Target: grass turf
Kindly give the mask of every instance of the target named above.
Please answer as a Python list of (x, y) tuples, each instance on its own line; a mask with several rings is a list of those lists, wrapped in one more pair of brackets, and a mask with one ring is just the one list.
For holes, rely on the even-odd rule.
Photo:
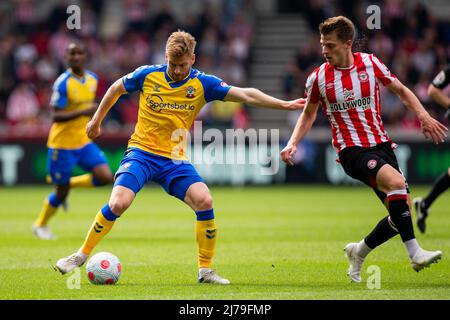
[[(412, 270), (405, 250), (398, 236), (380, 247), (369, 255), (363, 268), (363, 283), (350, 283), (346, 275), (347, 263), (342, 250), (346, 243), (361, 240), (387, 212), (368, 187), (296, 186), (226, 188), (211, 187), (219, 233), (214, 266), (219, 274), (231, 280), (231, 286), (201, 285), (196, 283), (196, 246), (194, 236), (195, 215), (185, 204), (167, 195), (159, 187), (147, 187), (142, 190), (129, 210), (116, 223), (113, 229), (93, 252), (109, 251), (118, 256), (123, 266), (121, 280), (114, 286), (96, 286), (90, 284), (82, 266), (80, 289), (68, 289), (66, 282), (70, 275), (62, 276), (51, 268), (58, 258), (69, 255), (79, 248), (96, 213), (107, 202), (111, 188), (71, 190), (69, 214), (60, 210), (50, 224), (53, 230), (59, 237), (57, 241), (40, 241), (31, 235), (31, 225), (38, 213), (43, 200), (51, 192), (51, 187), (26, 187), (0, 188), (0, 299), (153, 299), (175, 300), (216, 299), (238, 300), (247, 299), (450, 299), (450, 261), (447, 256), (450, 251), (450, 197), (446, 193), (434, 204), (425, 236), (416, 231), (416, 235), (423, 249), (443, 250), (443, 261), (418, 273)], [(380, 289), (369, 289), (366, 280), (372, 276), (366, 269), (373, 265), (380, 268)], [(412, 196), (424, 195), (429, 189), (424, 187), (412, 187)]]

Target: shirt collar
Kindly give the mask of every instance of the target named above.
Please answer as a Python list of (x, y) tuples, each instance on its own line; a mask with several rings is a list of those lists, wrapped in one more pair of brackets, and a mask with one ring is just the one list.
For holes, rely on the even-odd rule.
[(171, 87), (178, 87), (186, 83), (191, 77), (193, 72), (193, 68), (191, 67), (189, 72), (188, 74), (183, 80), (179, 81), (174, 81), (170, 76), (167, 71), (168, 68), (166, 64), (165, 73), (165, 78), (168, 83)]

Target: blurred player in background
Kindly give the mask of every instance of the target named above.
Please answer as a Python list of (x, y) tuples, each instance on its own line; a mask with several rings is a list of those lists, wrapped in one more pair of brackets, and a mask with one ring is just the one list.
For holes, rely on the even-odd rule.
[(57, 261), (56, 266), (63, 275), (82, 265), (98, 243), (111, 229), (115, 221), (132, 203), (136, 195), (148, 181), (153, 181), (161, 185), (167, 193), (185, 202), (195, 213), (197, 219), (195, 229), (198, 253), (198, 282), (207, 283), (230, 284), (229, 280), (222, 278), (211, 268), (217, 239), (217, 229), (211, 195), (207, 186), (195, 169), (187, 160), (186, 153), (187, 133), (200, 109), (209, 101), (218, 100), (240, 102), (262, 107), (291, 110), (302, 108), (306, 100), (283, 101), (267, 95), (254, 88), (242, 88), (230, 86), (217, 77), (200, 72), (192, 67), (195, 61), (195, 39), (188, 32), (178, 31), (171, 34), (166, 43), (166, 64), (161, 65), (143, 66), (118, 80), (110, 87), (103, 98), (97, 111), (87, 126), (88, 137), (95, 138), (100, 134), (101, 124), (105, 116), (121, 95), (140, 90), (138, 119), (135, 130), (129, 141), (127, 150), (115, 176), (115, 182), (109, 202), (99, 211), (88, 233), (84, 243), (78, 252)]
[[(95, 101), (97, 86), (97, 75), (84, 68), (87, 58), (87, 51), (82, 43), (72, 43), (67, 47), (65, 57), (69, 68), (55, 81), (50, 104), (53, 109), (53, 124), (50, 131), (47, 143), (48, 148), (47, 171), (51, 181), (55, 186), (55, 190), (45, 200), (40, 213), (32, 228), (33, 233), (40, 239), (50, 240), (55, 238), (48, 225), (49, 220), (56, 212), (60, 205), (66, 205), (66, 201), (70, 188), (81, 187), (93, 187), (112, 183), (113, 176), (103, 152), (99, 148), (87, 135), (85, 128), (90, 118), (97, 108)], [(72, 171), (76, 165), (89, 173), (80, 176), (72, 177)]]
[[(430, 212), (430, 208), (432, 204), (437, 198), (440, 195), (450, 187), (450, 168), (437, 179), (428, 195), (424, 198), (416, 198), (413, 200), (417, 216), (417, 226), (422, 233), (425, 233), (426, 229), (426, 219)], [(448, 66), (436, 76), (428, 88), (428, 94), (432, 99), (447, 110), (446, 114), (449, 119), (450, 105), (450, 99), (443, 91), (444, 88), (450, 84), (450, 65), (446, 65)]]
[(370, 186), (388, 209), (389, 215), (382, 219), (369, 235), (358, 243), (348, 243), (344, 249), (350, 264), (348, 274), (352, 281), (361, 282), (361, 269), (365, 258), (370, 251), (399, 233), (408, 252), (413, 269), (418, 271), (441, 259), (441, 251), (427, 251), (422, 249), (415, 238), (411, 216), (407, 183), (398, 165), (393, 149), (394, 145), (383, 128), (378, 81), (391, 90), (400, 98), (404, 105), (418, 116), (424, 135), (436, 143), (443, 142), (447, 128), (434, 119), (428, 114), (414, 94), (399, 81), (375, 55), (358, 52), (352, 54), (352, 48), (355, 32), (354, 24), (346, 17), (340, 16), (327, 19), (319, 27), (321, 37), (320, 41), (323, 55), (326, 61), (309, 75), (306, 85), (307, 97), (307, 104), (299, 119), (288, 143), (281, 153), (282, 160), (293, 166), (292, 157), (296, 151), (296, 147), (309, 130), (315, 120), (320, 102), (332, 128), (332, 143), (338, 154), (339, 161), (348, 175)]

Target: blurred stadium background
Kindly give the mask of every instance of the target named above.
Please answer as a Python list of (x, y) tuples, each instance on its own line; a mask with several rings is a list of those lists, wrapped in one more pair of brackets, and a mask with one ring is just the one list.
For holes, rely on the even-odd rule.
[[(433, 77), (447, 64), (450, 53), (450, 0), (398, 0), (376, 1), (324, 0), (113, 0), (0, 0), (0, 7), (0, 243), (0, 299), (240, 299), (449, 299), (449, 258), (420, 275), (413, 272), (400, 241), (391, 241), (370, 255), (367, 266), (378, 266), (383, 273), (381, 290), (369, 289), (369, 270), (362, 275), (367, 284), (350, 284), (346, 275), (347, 264), (341, 250), (348, 241), (360, 239), (386, 212), (368, 187), (356, 187), (335, 161), (329, 125), (320, 110), (312, 131), (301, 144), (292, 168), (280, 162), (277, 148), (270, 150), (272, 163), (234, 165), (200, 164), (196, 168), (212, 188), (221, 233), (216, 260), (220, 273), (230, 278), (234, 285), (225, 287), (197, 286), (192, 231), (192, 212), (183, 204), (166, 195), (161, 188), (145, 188), (108, 239), (99, 245), (98, 250), (112, 252), (120, 258), (125, 270), (119, 285), (107, 288), (88, 285), (87, 276), (81, 278), (82, 290), (69, 290), (69, 279), (56, 274), (49, 265), (80, 244), (96, 210), (105, 204), (111, 187), (75, 190), (70, 194), (70, 214), (59, 214), (51, 226), (60, 238), (55, 242), (39, 241), (29, 232), (40, 206), (52, 187), (45, 184), (47, 152), (46, 141), (51, 123), (49, 101), (53, 82), (64, 69), (63, 51), (74, 38), (83, 40), (89, 51), (89, 68), (99, 75), (99, 100), (113, 81), (141, 65), (163, 63), (165, 42), (169, 33), (179, 28), (190, 32), (198, 39), (196, 68), (218, 75), (231, 85), (256, 87), (279, 98), (293, 99), (303, 95), (306, 75), (322, 62), (317, 26), (326, 17), (341, 14), (349, 16), (358, 26), (356, 49), (375, 53), (422, 101), (429, 111), (447, 125), (443, 109), (431, 102), (425, 92)], [(410, 184), (424, 184), (411, 189), (413, 196), (425, 194), (433, 180), (448, 168), (450, 161), (449, 142), (435, 146), (421, 135), (417, 121), (393, 94), (383, 89), (382, 114), (388, 133), (399, 146), (395, 152)], [(284, 112), (219, 102), (206, 105), (199, 117), (204, 128), (278, 129), (279, 141), (259, 142), (257, 150), (248, 143), (241, 146), (247, 155), (264, 150), (268, 142), (282, 149), (300, 112)], [(123, 96), (109, 114), (103, 126), (104, 135), (96, 141), (106, 153), (113, 171), (117, 168), (136, 120), (138, 96)], [(448, 210), (450, 199), (447, 193), (435, 205), (427, 234), (416, 233), (425, 248), (450, 251)], [(366, 9), (371, 3), (381, 7), (381, 30), (368, 30)], [(81, 7), (81, 29), (67, 30), (67, 7), (72, 4)], [(261, 169), (280, 166), (275, 175), (263, 175)], [(250, 185), (273, 185), (263, 188)]]
[[(256, 87), (279, 98), (293, 99), (303, 95), (305, 80), (310, 71), (322, 63), (317, 27), (326, 17), (342, 14), (351, 18), (358, 27), (357, 50), (374, 52), (415, 93), (431, 113), (445, 123), (444, 110), (429, 100), (426, 91), (431, 79), (447, 64), (450, 53), (450, 2), (443, 0), (393, 0), (383, 1), (307, 0), (303, 1), (273, 0), (115, 0), (77, 1), (55, 0), (10, 0), (0, 2), (0, 185), (45, 183), (46, 139), (51, 123), (49, 101), (53, 82), (65, 68), (63, 55), (65, 47), (74, 39), (81, 39), (87, 46), (89, 53), (89, 68), (99, 75), (99, 100), (113, 81), (141, 65), (163, 63), (165, 42), (169, 33), (179, 28), (191, 32), (198, 40), (196, 68), (219, 76), (232, 85)], [(329, 127), (325, 116), (321, 112), (312, 131), (302, 144), (294, 167), (286, 168), (281, 162), (278, 174), (264, 177), (250, 165), (236, 166), (210, 165), (197, 168), (209, 183), (225, 184), (320, 183), (344, 184), (353, 183), (336, 164)], [(417, 120), (390, 91), (382, 90), (382, 116), (391, 138), (399, 144), (397, 155), (410, 183), (430, 183), (450, 164), (450, 151), (447, 143), (435, 147), (421, 136)], [(260, 109), (238, 104), (217, 102), (206, 105), (199, 116), (204, 128), (280, 129), (280, 148), (289, 137), (299, 113)], [(136, 120), (138, 96), (123, 96), (109, 114), (104, 124), (104, 135), (97, 141), (105, 151), (112, 167), (116, 169)], [(366, 7), (376, 3), (381, 9), (381, 30), (368, 30)], [(81, 29), (69, 31), (65, 22), (69, 16), (66, 10), (71, 3), (81, 7)], [(278, 161), (278, 154), (272, 154), (272, 161)]]

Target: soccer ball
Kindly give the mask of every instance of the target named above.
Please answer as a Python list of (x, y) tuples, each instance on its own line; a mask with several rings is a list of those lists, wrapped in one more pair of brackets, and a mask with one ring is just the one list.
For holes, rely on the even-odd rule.
[(118, 281), (121, 274), (121, 265), (119, 259), (114, 255), (110, 253), (106, 252), (100, 252), (91, 257), (87, 264), (86, 269), (88, 278), (91, 283), (96, 284), (114, 284)]

